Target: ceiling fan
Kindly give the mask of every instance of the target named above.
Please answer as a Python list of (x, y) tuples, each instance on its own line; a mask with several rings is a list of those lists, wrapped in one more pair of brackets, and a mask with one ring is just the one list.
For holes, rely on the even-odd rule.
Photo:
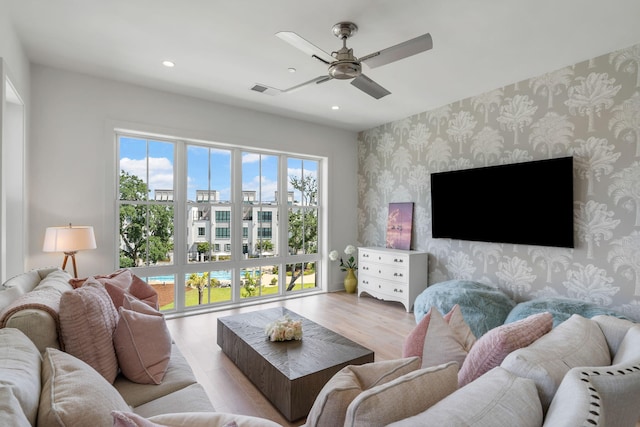
[(328, 65), (328, 73), (287, 89), (282, 90), (259, 84), (255, 85), (251, 90), (273, 95), (292, 92), (312, 84), (321, 84), (333, 79), (345, 80), (352, 79), (351, 84), (374, 98), (379, 99), (392, 93), (362, 73), (362, 62), (370, 68), (375, 68), (432, 49), (433, 45), (431, 35), (428, 33), (379, 51), (374, 52), (359, 58), (355, 57), (352, 49), (347, 47), (346, 40), (354, 35), (358, 29), (357, 25), (351, 22), (339, 22), (332, 27), (332, 31), (335, 36), (342, 40), (343, 44), (342, 48), (329, 54), (293, 32), (285, 31), (276, 33), (277, 37), (289, 43), (313, 58)]

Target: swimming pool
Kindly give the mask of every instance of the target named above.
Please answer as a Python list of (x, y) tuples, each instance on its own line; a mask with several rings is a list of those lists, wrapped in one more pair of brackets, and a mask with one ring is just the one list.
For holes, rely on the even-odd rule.
[[(215, 271), (209, 272), (211, 278), (214, 278), (218, 280), (231, 280), (231, 272), (226, 270), (219, 270)], [(149, 281), (153, 281), (173, 283), (175, 278), (174, 279), (174, 275), (164, 275), (160, 276), (149, 276), (148, 279)], [(185, 274), (185, 280), (189, 275), (191, 274)]]

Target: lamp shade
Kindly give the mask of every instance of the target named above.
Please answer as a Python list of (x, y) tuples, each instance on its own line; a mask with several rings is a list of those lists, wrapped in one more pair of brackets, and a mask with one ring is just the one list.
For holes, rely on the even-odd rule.
[(94, 230), (92, 226), (72, 226), (71, 225), (64, 227), (48, 227), (46, 230), (43, 248), (43, 252), (73, 252), (81, 250), (93, 249), (97, 248), (94, 234)]

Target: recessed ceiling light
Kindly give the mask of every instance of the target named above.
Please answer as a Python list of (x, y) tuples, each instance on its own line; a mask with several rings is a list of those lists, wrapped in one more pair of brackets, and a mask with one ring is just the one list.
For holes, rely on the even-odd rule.
[(341, 108), (337, 105), (335, 105), (330, 108), (333, 110), (338, 110)]
[(287, 69), (289, 70), (288, 71), (291, 73), (295, 73), (297, 70), (295, 68), (291, 67)]
[(163, 66), (170, 68), (175, 66), (175, 63), (171, 61), (167, 60), (164, 60), (162, 63)]

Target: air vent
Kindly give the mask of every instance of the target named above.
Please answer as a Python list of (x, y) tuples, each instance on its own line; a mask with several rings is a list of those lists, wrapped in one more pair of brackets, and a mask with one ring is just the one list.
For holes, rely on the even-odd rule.
[(275, 88), (260, 84), (256, 84), (250, 90), (254, 91), (272, 96), (277, 95), (282, 92), (281, 91)]
[(261, 92), (261, 93), (267, 90), (268, 88), (264, 86), (257, 84), (251, 88), (251, 90), (259, 92)]

